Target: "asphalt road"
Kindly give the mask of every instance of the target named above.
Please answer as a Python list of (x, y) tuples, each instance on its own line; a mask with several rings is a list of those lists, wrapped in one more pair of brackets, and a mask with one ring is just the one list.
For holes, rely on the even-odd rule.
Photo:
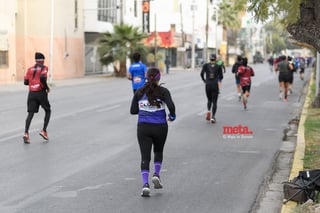
[[(295, 74), (294, 91), (287, 102), (279, 101), (277, 76), (270, 72), (266, 64), (253, 65), (256, 75), (253, 79), (252, 93), (249, 99), (248, 110), (244, 111), (235, 91), (234, 77), (228, 68), (223, 81), (218, 103), (217, 123), (213, 125), (205, 120), (206, 102), (204, 87), (198, 71), (175, 71), (163, 76), (161, 80), (170, 91), (176, 106), (177, 120), (169, 125), (169, 132), (164, 154), (164, 159), (161, 177), (165, 188), (158, 190), (151, 189), (151, 198), (141, 198), (140, 156), (136, 136), (136, 128), (137, 116), (130, 115), (129, 110), (132, 94), (130, 82), (125, 79), (104, 78), (88, 83), (77, 84), (77, 80), (68, 85), (58, 85), (53, 87), (49, 97), (53, 108), (52, 118), (48, 129), (50, 141), (46, 143), (38, 134), (41, 129), (44, 115), (42, 111), (34, 116), (30, 131), (31, 145), (23, 144), (22, 137), (26, 112), (26, 88), (9, 91), (0, 91), (1, 100), (0, 105), (0, 212), (35, 213), (129, 213), (242, 213), (249, 212), (255, 202), (259, 189), (272, 164), (275, 154), (279, 149), (283, 132), (292, 116), (293, 111), (301, 107), (300, 92), (304, 83)], [(240, 125), (249, 129), (253, 134), (239, 134), (228, 135), (223, 132), (224, 127), (236, 127)]]

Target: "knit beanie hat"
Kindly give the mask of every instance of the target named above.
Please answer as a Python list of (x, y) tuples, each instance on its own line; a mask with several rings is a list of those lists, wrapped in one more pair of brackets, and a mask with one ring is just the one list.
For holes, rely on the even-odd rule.
[(42, 53), (38, 52), (36, 52), (35, 55), (35, 60), (38, 61), (42, 61), (46, 58), (45, 57)]

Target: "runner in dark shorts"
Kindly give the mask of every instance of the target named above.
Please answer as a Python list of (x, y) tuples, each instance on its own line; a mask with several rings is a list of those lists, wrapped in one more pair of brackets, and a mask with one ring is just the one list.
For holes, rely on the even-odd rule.
[(240, 78), (237, 74), (238, 70), (238, 69), (242, 64), (242, 56), (240, 55), (237, 56), (237, 61), (233, 64), (232, 69), (232, 73), (235, 74), (235, 80), (238, 97), (238, 100), (241, 101), (241, 93)]
[(288, 64), (287, 57), (285, 56), (280, 56), (280, 62), (277, 64), (276, 71), (279, 71), (279, 75), (278, 77), (280, 88), (280, 96), (281, 100), (283, 98), (284, 101), (288, 101), (288, 93), (289, 85), (291, 78), (291, 73), (293, 69), (293, 65), (289, 63)]
[(28, 115), (26, 119), (25, 127), (25, 131), (23, 137), (24, 143), (30, 144), (29, 128), (32, 120), (35, 113), (38, 113), (40, 105), (44, 109), (45, 113), (44, 123), (43, 128), (39, 134), (46, 140), (50, 139), (48, 138), (47, 127), (50, 119), (51, 113), (51, 107), (48, 98), (48, 93), (51, 91), (47, 84), (47, 77), (48, 67), (44, 65), (44, 61), (45, 57), (42, 53), (36, 53), (35, 56), (36, 64), (28, 69), (24, 77), (24, 84), (29, 86), (29, 91), (27, 103), (27, 107)]
[(240, 85), (242, 89), (242, 99), (243, 105), (245, 110), (247, 110), (247, 102), (249, 95), (250, 97), (251, 83), (251, 77), (255, 76), (254, 75), (254, 72), (252, 68), (251, 67), (247, 65), (248, 61), (248, 60), (245, 56), (242, 60), (242, 65), (238, 68), (238, 72), (237, 74), (240, 78)]

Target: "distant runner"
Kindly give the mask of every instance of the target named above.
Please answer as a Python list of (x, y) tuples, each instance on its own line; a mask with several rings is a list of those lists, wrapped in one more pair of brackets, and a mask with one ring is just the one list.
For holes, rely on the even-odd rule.
[(45, 113), (43, 129), (39, 133), (45, 140), (49, 139), (47, 131), (47, 126), (48, 126), (51, 114), (51, 107), (48, 98), (48, 93), (50, 92), (50, 88), (47, 84), (47, 77), (48, 67), (44, 65), (45, 56), (41, 53), (35, 53), (35, 58), (36, 64), (28, 69), (24, 77), (24, 85), (29, 85), (29, 91), (27, 103), (27, 107), (28, 115), (26, 119), (25, 126), (25, 131), (23, 137), (24, 143), (30, 144), (29, 128), (32, 120), (35, 113), (38, 113), (40, 105), (44, 109)]
[(235, 75), (235, 82), (238, 96), (238, 100), (241, 101), (241, 93), (240, 78), (237, 74), (238, 73), (238, 69), (242, 64), (242, 56), (240, 55), (237, 56), (237, 60), (234, 64), (232, 68), (232, 73), (236, 74)]
[(211, 53), (210, 58), (210, 62), (203, 65), (202, 69), (200, 74), (201, 78), (205, 84), (205, 90), (207, 98), (207, 109), (206, 120), (211, 121), (211, 123), (215, 123), (216, 122), (216, 118), (215, 116), (217, 108), (217, 104), (219, 93), (219, 80), (223, 80), (223, 74), (222, 67), (216, 63), (216, 55)]
[(133, 93), (135, 93), (137, 89), (138, 89), (144, 85), (145, 83), (146, 78), (145, 78), (147, 70), (147, 69), (146, 65), (140, 62), (141, 55), (137, 52), (136, 51), (133, 55), (133, 61), (134, 61), (130, 66), (127, 74), (127, 78), (132, 81), (132, 85)]
[(247, 65), (248, 61), (248, 60), (245, 56), (242, 60), (242, 66), (240, 66), (238, 70), (238, 74), (237, 74), (240, 78), (240, 83), (242, 90), (242, 99), (243, 105), (245, 110), (247, 110), (247, 101), (250, 94), (251, 86), (251, 77), (254, 76), (254, 72), (252, 68), (251, 67)]

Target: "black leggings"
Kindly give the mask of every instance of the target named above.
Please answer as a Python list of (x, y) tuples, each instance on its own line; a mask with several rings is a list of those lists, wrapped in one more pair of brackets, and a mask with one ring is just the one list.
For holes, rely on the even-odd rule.
[[(46, 131), (47, 131), (47, 126), (48, 126), (51, 114), (51, 109), (45, 109), (45, 114), (44, 121), (43, 130)], [(28, 133), (30, 126), (32, 120), (34, 116), (34, 112), (29, 112), (26, 120), (25, 128), (25, 132)]]
[(207, 104), (207, 110), (210, 111), (212, 106), (212, 117), (214, 117), (216, 113), (217, 107), (217, 103), (219, 92), (218, 86), (216, 85), (214, 85), (206, 84), (206, 88)]
[(168, 130), (168, 125), (166, 124), (156, 124), (144, 123), (140, 123), (139, 125), (138, 123), (137, 133), (138, 141), (140, 149), (141, 157), (141, 170), (148, 170), (149, 172), (149, 166), (151, 158), (151, 153), (152, 147), (153, 145), (154, 158), (154, 162), (162, 162), (163, 158), (163, 151), (167, 136)]

